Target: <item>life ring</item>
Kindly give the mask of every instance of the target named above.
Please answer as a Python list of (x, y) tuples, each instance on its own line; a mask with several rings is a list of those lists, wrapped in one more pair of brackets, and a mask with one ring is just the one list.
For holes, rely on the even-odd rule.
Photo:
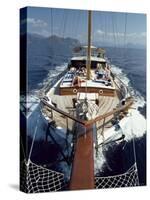
[(99, 91), (99, 94), (103, 94), (103, 90), (101, 88)]
[(74, 92), (76, 94), (78, 91), (75, 87), (73, 90), (73, 94)]

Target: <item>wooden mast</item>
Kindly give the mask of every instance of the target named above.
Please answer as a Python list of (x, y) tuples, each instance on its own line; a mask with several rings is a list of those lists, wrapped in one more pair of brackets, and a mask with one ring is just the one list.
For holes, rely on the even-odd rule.
[(90, 80), (90, 70), (91, 66), (90, 68), (91, 64), (91, 24), (92, 12), (90, 9), (88, 12), (88, 43), (87, 58), (87, 65), (86, 63), (87, 67), (87, 80)]
[[(85, 126), (85, 130), (87, 130), (83, 133), (81, 133), (83, 127), (79, 128), (79, 129), (77, 133), (77, 139), (75, 146), (74, 158), (72, 166), (72, 169), (70, 182), (70, 186), (69, 186), (71, 190), (84, 189), (94, 189), (95, 185), (94, 174), (94, 161), (93, 136), (93, 127), (91, 124), (87, 126)], [(90, 78), (91, 52), (91, 11), (88, 11), (88, 42), (87, 61), (87, 80), (91, 79)]]

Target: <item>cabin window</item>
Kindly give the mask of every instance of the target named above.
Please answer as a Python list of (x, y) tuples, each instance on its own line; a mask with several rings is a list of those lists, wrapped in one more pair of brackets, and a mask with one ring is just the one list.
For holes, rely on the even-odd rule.
[[(71, 66), (77, 68), (75, 69), (79, 69), (83, 67), (86, 67), (86, 60), (84, 60), (80, 61), (74, 60), (71, 61)], [(91, 61), (91, 69), (97, 69), (97, 64), (100, 64), (102, 67), (104, 69), (106, 65), (106, 63), (104, 62)]]
[(71, 62), (71, 66), (77, 68), (75, 69), (80, 69), (82, 67), (86, 67), (86, 60), (79, 61), (75, 60), (72, 60)]

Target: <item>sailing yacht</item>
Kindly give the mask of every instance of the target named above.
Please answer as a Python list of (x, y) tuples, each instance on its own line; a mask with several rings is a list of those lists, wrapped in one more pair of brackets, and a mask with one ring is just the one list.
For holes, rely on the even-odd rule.
[(70, 189), (87, 189), (94, 188), (94, 152), (98, 149), (100, 145), (114, 141), (120, 141), (124, 139), (125, 135), (122, 131), (121, 127), (125, 125), (128, 119), (128, 113), (133, 103), (133, 98), (128, 90), (127, 86), (112, 72), (111, 65), (108, 61), (105, 55), (105, 49), (92, 46), (91, 38), (92, 22), (92, 12), (88, 11), (88, 46), (77, 47), (74, 49), (75, 55), (71, 58), (66, 71), (49, 89), (44, 91), (41, 100), (41, 109), (42, 115), (46, 123), (58, 132), (66, 135), (72, 134), (73, 155), (72, 162), (72, 168), (70, 182)]

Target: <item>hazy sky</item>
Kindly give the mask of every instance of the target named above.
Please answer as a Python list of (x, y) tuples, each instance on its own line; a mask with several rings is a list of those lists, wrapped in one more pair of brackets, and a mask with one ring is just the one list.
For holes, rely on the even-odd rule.
[[(146, 15), (142, 14), (122, 13), (112, 12), (92, 11), (92, 39), (93, 43), (112, 44), (121, 45), (119, 44), (131, 43), (136, 44), (145, 45), (146, 41)], [(54, 34), (63, 37), (70, 37), (79, 39), (84, 44), (87, 40), (87, 11), (83, 10), (54, 9), (47, 8), (29, 7), (27, 14), (27, 28), (28, 32), (32, 33), (36, 33), (45, 36), (49, 36)]]

